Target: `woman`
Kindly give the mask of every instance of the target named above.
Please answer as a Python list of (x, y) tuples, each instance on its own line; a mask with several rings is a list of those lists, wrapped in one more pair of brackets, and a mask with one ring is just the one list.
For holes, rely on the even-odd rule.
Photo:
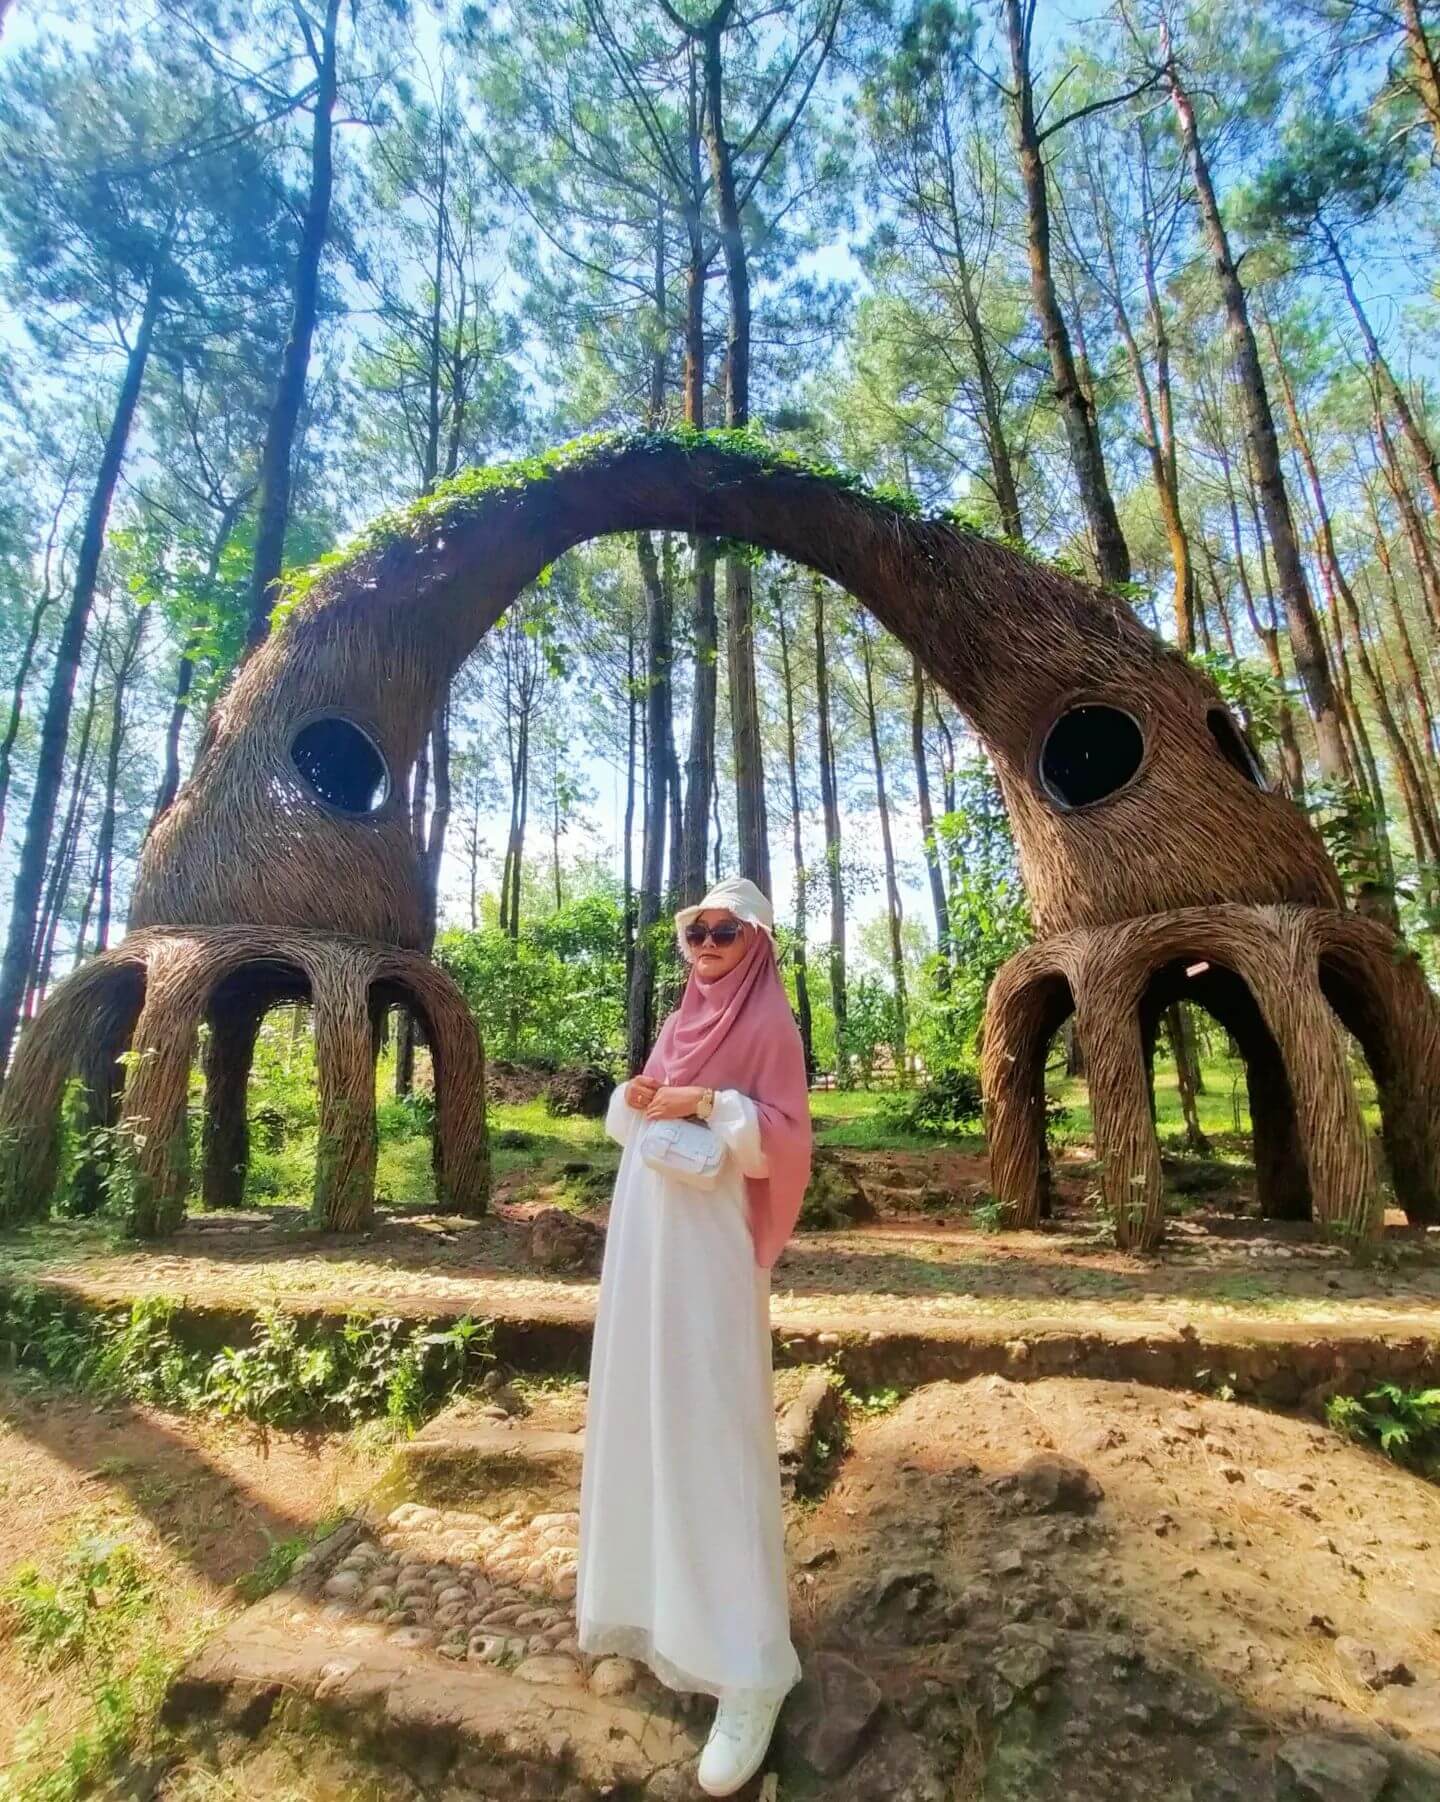
[[(670, 1688), (715, 1694), (719, 1704), (696, 1774), (705, 1793), (726, 1796), (742, 1786), (762, 1763), (783, 1698), (801, 1674), (789, 1627), (769, 1323), (770, 1269), (794, 1226), (810, 1171), (811, 1133), (803, 1049), (776, 965), (771, 904), (750, 880), (730, 878), (674, 917), (682, 952), (691, 966), (680, 1006), (665, 1022), (642, 1074), (615, 1090), (606, 1128), (624, 1147), (608, 1229), (592, 1352), (582, 1485), (576, 1606), (578, 1642), (586, 1653), (621, 1653), (647, 1663)], [(716, 1187), (703, 1189), (646, 1163), (640, 1143), (650, 1122), (702, 1118), (726, 1150)]]

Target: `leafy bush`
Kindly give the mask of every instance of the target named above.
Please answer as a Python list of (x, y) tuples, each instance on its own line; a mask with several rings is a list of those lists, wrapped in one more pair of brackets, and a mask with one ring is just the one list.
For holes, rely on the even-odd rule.
[(349, 1426), (381, 1416), (402, 1430), (410, 1430), (481, 1365), (493, 1359), (491, 1323), (465, 1318), (441, 1330), (391, 1317), (349, 1316), (340, 1323), (306, 1326), (278, 1309), (260, 1315), (252, 1343), (211, 1354), (186, 1347), (176, 1332), (177, 1305), (164, 1297), (137, 1302), (123, 1313), (79, 1314), (45, 1291), (18, 1288), (0, 1298), (0, 1341), (13, 1364), (95, 1394), (126, 1397), (182, 1412), (205, 1412), (267, 1428), (293, 1428), (314, 1424)]
[(983, 1112), (983, 1101), (978, 1074), (970, 1067), (958, 1066), (935, 1075), (917, 1090), (897, 1093), (886, 1097), (881, 1109), (889, 1125), (901, 1132), (942, 1134), (978, 1124)]
[(624, 1017), (624, 938), (622, 913), (617, 901), (593, 894), (523, 926), (518, 939), (496, 929), (442, 932), (436, 946), (437, 959), (459, 985), (491, 1051), (511, 1060), (543, 1055), (564, 1063), (605, 1063), (617, 1053), (622, 1042)]
[(1390, 1458), (1425, 1475), (1440, 1478), (1440, 1389), (1408, 1390), (1388, 1381), (1361, 1397), (1336, 1395), (1325, 1406), (1329, 1425), (1350, 1437), (1373, 1443)]

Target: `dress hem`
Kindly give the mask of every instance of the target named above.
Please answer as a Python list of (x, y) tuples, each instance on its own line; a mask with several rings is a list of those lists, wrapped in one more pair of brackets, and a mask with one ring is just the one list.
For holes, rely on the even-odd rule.
[(768, 1680), (756, 1679), (743, 1684), (723, 1684), (686, 1670), (658, 1650), (651, 1632), (643, 1626), (624, 1624), (586, 1626), (577, 1638), (581, 1652), (590, 1656), (625, 1656), (647, 1665), (667, 1688), (685, 1693), (703, 1693), (719, 1698), (725, 1690), (733, 1688), (780, 1688), (783, 1684), (790, 1687), (800, 1679), (801, 1673), (798, 1657), (791, 1648), (791, 1671)]

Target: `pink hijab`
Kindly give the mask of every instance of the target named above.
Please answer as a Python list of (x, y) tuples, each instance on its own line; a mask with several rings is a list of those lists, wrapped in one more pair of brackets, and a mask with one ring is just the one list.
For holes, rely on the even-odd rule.
[(801, 1039), (776, 964), (774, 945), (769, 933), (757, 927), (741, 963), (720, 978), (705, 983), (692, 968), (679, 1007), (665, 1019), (643, 1073), (668, 1085), (732, 1088), (747, 1094), (757, 1109), (768, 1174), (765, 1178), (745, 1178), (748, 1220), (758, 1266), (770, 1268), (793, 1231), (810, 1175), (812, 1142), (807, 1080)]

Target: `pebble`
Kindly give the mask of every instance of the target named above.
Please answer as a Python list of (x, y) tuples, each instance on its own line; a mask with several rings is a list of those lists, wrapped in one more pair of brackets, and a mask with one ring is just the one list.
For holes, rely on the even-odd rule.
[(358, 1596), (362, 1589), (364, 1580), (359, 1572), (342, 1570), (327, 1581), (324, 1587), (324, 1595), (341, 1600), (347, 1600)]
[(434, 1643), (435, 1633), (430, 1629), (416, 1625), (399, 1627), (388, 1635), (389, 1643), (405, 1650), (417, 1650), (428, 1647)]
[(640, 1669), (634, 1660), (618, 1656), (607, 1656), (598, 1661), (590, 1674), (589, 1687), (593, 1693), (603, 1696), (612, 1696), (627, 1693), (634, 1689), (639, 1679)]
[(517, 1677), (536, 1683), (553, 1683), (578, 1685), (582, 1680), (582, 1672), (576, 1659), (558, 1652), (545, 1652), (527, 1657), (516, 1666), (514, 1673)]

